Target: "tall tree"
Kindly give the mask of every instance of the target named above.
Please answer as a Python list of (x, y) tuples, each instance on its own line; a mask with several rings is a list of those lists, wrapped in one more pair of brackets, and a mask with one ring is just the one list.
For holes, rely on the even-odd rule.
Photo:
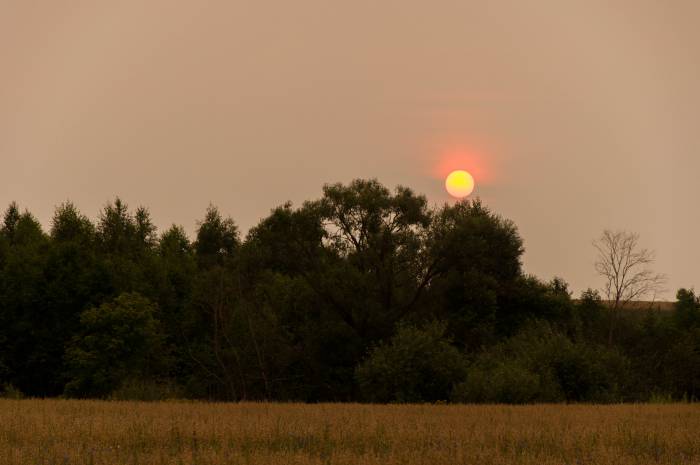
[(666, 275), (655, 273), (650, 267), (654, 261), (654, 252), (639, 246), (639, 235), (635, 233), (605, 230), (599, 239), (592, 242), (598, 253), (595, 265), (596, 272), (602, 277), (604, 282), (602, 292), (609, 302), (610, 314), (610, 322), (608, 332), (608, 343), (612, 345), (615, 323), (619, 316), (619, 312), (631, 302), (645, 298), (655, 299), (658, 294), (663, 291), (666, 281)]
[(696, 295), (694, 290), (690, 289), (679, 289), (676, 295), (677, 301), (674, 307), (674, 314), (676, 325), (680, 328), (688, 328), (700, 326), (700, 296)]
[(224, 218), (216, 207), (209, 206), (203, 219), (199, 224), (196, 240), (193, 247), (199, 270), (193, 284), (192, 297), (185, 320), (183, 334), (190, 365), (199, 378), (198, 383), (201, 389), (205, 390), (205, 395), (232, 400), (239, 400), (247, 397), (247, 383), (245, 377), (244, 361), (240, 349), (240, 326), (237, 316), (241, 298), (237, 255), (240, 245), (237, 227), (231, 218)]
[(430, 258), (423, 247), (423, 239), (430, 224), (431, 216), (425, 197), (413, 193), (410, 189), (399, 186), (393, 194), (376, 180), (356, 180), (348, 185), (336, 184), (324, 186), (324, 197), (316, 202), (308, 203), (303, 207), (317, 213), (324, 229), (322, 273), (313, 274), (310, 280), (312, 286), (338, 313), (340, 317), (364, 339), (371, 340), (390, 335), (396, 322), (415, 309), (418, 301), (433, 275), (433, 268), (425, 262)]
[(128, 206), (120, 198), (116, 198), (114, 202), (106, 205), (100, 215), (97, 231), (99, 240), (104, 251), (108, 253), (128, 255), (134, 251), (134, 245), (136, 241), (136, 226), (133, 216), (129, 213)]
[(45, 258), (44, 269), (45, 286), (43, 292), (43, 312), (42, 321), (34, 325), (45, 325), (47, 329), (44, 339), (46, 344), (51, 344), (45, 356), (47, 366), (56, 380), (56, 384), (52, 388), (52, 393), (57, 394), (63, 391), (64, 375), (64, 348), (78, 330), (80, 313), (90, 306), (99, 304), (110, 291), (105, 275), (100, 264), (96, 247), (95, 227), (89, 219), (80, 213), (72, 203), (67, 202), (58, 206), (52, 219), (50, 236), (51, 243)]
[(210, 205), (207, 209), (205, 217), (199, 224), (196, 241), (194, 247), (197, 259), (202, 267), (211, 267), (224, 264), (228, 259), (232, 258), (239, 245), (239, 235), (237, 227), (231, 218), (224, 218), (216, 207)]
[(0, 231), (11, 243), (13, 240), (16, 227), (19, 221), (21, 216), (19, 207), (17, 203), (13, 201), (9, 206), (5, 212), (3, 218), (3, 223)]
[(57, 207), (52, 219), (50, 235), (53, 240), (60, 242), (76, 241), (88, 246), (95, 240), (95, 228), (91, 221), (77, 209), (72, 202), (65, 202)]
[(160, 275), (155, 258), (156, 254), (156, 230), (151, 220), (147, 209), (142, 207), (138, 208), (135, 215), (130, 212), (128, 206), (120, 198), (116, 198), (114, 202), (108, 203), (101, 212), (97, 227), (97, 240), (101, 261), (108, 284), (111, 288), (110, 297), (114, 297), (125, 292), (138, 292), (150, 298), (155, 298)]
[(9, 238), (11, 244), (0, 273), (0, 360), (0, 364), (5, 366), (6, 377), (3, 381), (12, 384), (24, 392), (34, 395), (49, 395), (53, 393), (53, 387), (60, 381), (54, 369), (55, 356), (57, 348), (53, 324), (56, 320), (47, 309), (45, 294), (47, 286), (47, 280), (44, 272), (50, 244), (39, 223), (29, 212), (25, 212), (16, 217), (17, 206), (13, 203), (5, 216), (6, 221), (3, 231)]
[(449, 330), (459, 344), (477, 347), (490, 341), (497, 331), (512, 332), (526, 315), (521, 304), (523, 299), (530, 299), (532, 283), (521, 279), (521, 256), (523, 252), (522, 241), (514, 224), (494, 214), (477, 199), (444, 206), (435, 213), (426, 241), (431, 257), (428, 276), (432, 273), (434, 278), (430, 285), (430, 301), (439, 317), (449, 322)]

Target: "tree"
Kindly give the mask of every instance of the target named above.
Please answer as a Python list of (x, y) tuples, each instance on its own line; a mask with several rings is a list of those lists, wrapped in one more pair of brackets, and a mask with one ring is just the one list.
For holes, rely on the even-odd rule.
[(115, 201), (106, 205), (100, 215), (96, 233), (100, 262), (107, 286), (111, 288), (109, 295), (113, 297), (125, 292), (138, 292), (149, 297), (154, 297), (159, 277), (159, 271), (155, 258), (157, 254), (155, 228), (151, 221), (148, 211), (143, 207), (138, 208), (135, 215), (130, 212), (128, 206), (120, 199), (116, 197)]
[(275, 209), (241, 240), (235, 223), (210, 205), (192, 242), (182, 228), (175, 225), (159, 236), (146, 207), (131, 211), (119, 198), (106, 205), (94, 223), (69, 202), (57, 206), (48, 236), (31, 214), (13, 202), (0, 218), (0, 386), (11, 385), (30, 396), (70, 395), (96, 397), (156, 394), (172, 380), (190, 397), (224, 400), (381, 401), (440, 400), (512, 402), (646, 400), (653, 395), (700, 399), (700, 297), (691, 289), (679, 289), (674, 311), (624, 311), (629, 302), (657, 294), (664, 279), (650, 270), (654, 255), (638, 246), (636, 234), (607, 232), (595, 243), (599, 254), (597, 268), (607, 279), (604, 292), (588, 290), (576, 301), (561, 277), (546, 282), (522, 272), (523, 243), (515, 225), (475, 199), (429, 208), (426, 198), (402, 186), (391, 191), (373, 179), (324, 186), (322, 197), (293, 208), (289, 202)]
[(197, 238), (194, 244), (194, 248), (197, 259), (200, 265), (205, 268), (223, 264), (229, 258), (231, 258), (240, 245), (238, 230), (234, 222), (231, 218), (224, 218), (216, 207), (210, 205), (207, 209), (204, 220), (200, 221), (197, 233)]
[(135, 379), (155, 379), (167, 373), (169, 357), (157, 312), (156, 306), (147, 299), (136, 293), (129, 293), (121, 295), (112, 301), (84, 311), (80, 317), (81, 332), (74, 337), (66, 352), (69, 381), (64, 389), (67, 395), (80, 397), (104, 397), (127, 381)]
[(316, 211), (325, 231), (323, 242), (324, 253), (319, 256), (324, 261), (322, 274), (316, 274), (310, 282), (319, 293), (358, 334), (362, 338), (369, 341), (391, 334), (395, 323), (416, 308), (416, 304), (433, 277), (436, 269), (425, 261), (430, 259), (423, 245), (423, 238), (430, 223), (431, 215), (425, 198), (402, 186), (397, 187), (393, 194), (376, 180), (358, 180), (347, 185), (337, 184), (324, 186), (324, 196), (319, 201), (307, 204), (304, 208)]
[(13, 241), (16, 227), (21, 217), (19, 207), (16, 202), (12, 202), (9, 206), (4, 214), (2, 228), (0, 228), (0, 232), (11, 242)]
[[(348, 400), (354, 397), (353, 375), (355, 367), (369, 346), (393, 335), (397, 321), (421, 311), (420, 301), (436, 271), (425, 261), (430, 259), (424, 240), (431, 216), (426, 199), (407, 188), (399, 187), (392, 192), (375, 180), (356, 180), (347, 185), (335, 184), (324, 186), (323, 197), (294, 210), (289, 203), (276, 209), (248, 234), (243, 254), (244, 278), (255, 293), (254, 307), (262, 303), (275, 311), (275, 323), (284, 336), (277, 339), (289, 344), (290, 353), (295, 354), (295, 373), (288, 373), (288, 379), (306, 379), (305, 398), (309, 400)], [(272, 289), (270, 285), (294, 288), (296, 295)], [(284, 301), (275, 301), (271, 295), (279, 295)]]
[(63, 242), (74, 241), (79, 243), (84, 246), (88, 246), (95, 240), (95, 228), (91, 221), (85, 216), (81, 214), (72, 202), (65, 202), (58, 207), (54, 213), (51, 228), (51, 238), (58, 242)]
[(612, 345), (614, 327), (620, 311), (627, 306), (630, 302), (650, 296), (655, 299), (658, 294), (664, 291), (666, 280), (665, 275), (653, 272), (650, 268), (655, 258), (654, 252), (644, 248), (639, 248), (639, 235), (635, 233), (605, 230), (599, 239), (592, 243), (599, 253), (595, 263), (596, 272), (605, 280), (602, 291), (609, 302), (610, 312), (610, 322), (608, 332), (608, 343)]
[(223, 218), (217, 208), (209, 205), (204, 218), (199, 224), (196, 240), (192, 246), (199, 269), (195, 279), (192, 284), (192, 296), (183, 322), (183, 334), (186, 351), (190, 364), (198, 375), (198, 384), (202, 386), (209, 396), (234, 400), (246, 399), (246, 383), (238, 338), (235, 333), (241, 328), (236, 317), (240, 302), (240, 283), (237, 258), (237, 252), (240, 248), (237, 227), (231, 218)]
[[(341, 401), (353, 399), (355, 394), (353, 379), (354, 369), (366, 347), (356, 330), (343, 319), (330, 301), (338, 290), (332, 288), (335, 277), (328, 271), (341, 260), (323, 243), (327, 234), (317, 208), (309, 205), (295, 209), (287, 203), (275, 209), (255, 227), (250, 230), (242, 250), (241, 274), (248, 307), (253, 309), (254, 334), (260, 341), (261, 353), (266, 354), (266, 377), (277, 398), (311, 401)], [(355, 285), (354, 280), (345, 285)], [(355, 277), (348, 275), (348, 280)]]
[(98, 261), (95, 230), (94, 226), (90, 220), (79, 212), (72, 203), (67, 202), (57, 207), (53, 217), (51, 226), (50, 243), (43, 266), (43, 274), (45, 281), (41, 304), (42, 308), (41, 319), (33, 324), (34, 328), (45, 327), (45, 334), (42, 338), (43, 353), (42, 357), (53, 380), (51, 394), (63, 393), (65, 367), (64, 354), (66, 346), (79, 329), (79, 320), (81, 312), (102, 302), (109, 289)]
[(532, 280), (523, 279), (521, 269), (522, 241), (514, 224), (492, 212), (477, 199), (444, 206), (434, 213), (424, 242), (430, 258), (427, 262), (425, 276), (430, 278), (427, 299), (437, 317), (449, 323), (448, 331), (458, 344), (475, 348), (489, 342), (497, 332), (509, 333), (528, 316), (522, 299), (530, 300)]
[(605, 316), (605, 308), (599, 291), (591, 288), (582, 291), (582, 293), (576, 304), (576, 316), (579, 324), (580, 336), (588, 340), (594, 340), (599, 343), (604, 343), (607, 339), (607, 326)]
[(680, 329), (686, 329), (698, 326), (700, 323), (700, 296), (696, 296), (694, 289), (682, 289), (677, 290), (677, 301), (674, 307), (674, 316), (676, 324)]
[(686, 399), (694, 402), (699, 400), (700, 396), (700, 329), (695, 326), (679, 333), (672, 346), (665, 355), (665, 359), (663, 365), (663, 370), (665, 375), (665, 381), (670, 388), (668, 390), (676, 399)]
[(55, 394), (55, 385), (60, 382), (57, 375), (56, 355), (61, 356), (62, 344), (56, 336), (60, 329), (56, 327), (63, 322), (48, 307), (46, 302), (47, 280), (45, 270), (50, 248), (49, 238), (43, 232), (40, 223), (27, 211), (15, 218), (16, 205), (14, 203), (8, 211), (5, 231), (10, 246), (4, 259), (0, 271), (0, 365), (5, 365), (9, 383), (13, 384), (23, 392), (33, 395), (48, 395)]
[(179, 338), (184, 309), (191, 297), (193, 282), (196, 276), (196, 265), (189, 240), (183, 228), (174, 225), (162, 234), (158, 244), (158, 267), (161, 277), (157, 300), (164, 313), (162, 322), (168, 327), (170, 335)]
[(126, 256), (135, 252), (135, 246), (137, 234), (137, 228), (133, 217), (129, 212), (128, 207), (120, 198), (116, 198), (114, 202), (106, 205), (103, 210), (100, 216), (97, 230), (98, 238), (103, 249), (107, 253), (118, 254)]
[[(434, 211), (428, 207), (426, 199), (403, 187), (390, 191), (375, 180), (356, 180), (348, 185), (339, 184), (325, 185), (323, 198), (296, 209), (287, 204), (277, 209), (250, 232), (243, 247), (245, 278), (258, 290), (258, 299), (271, 304), (289, 336), (286, 340), (305, 358), (294, 378), (302, 376), (320, 387), (309, 399), (346, 400), (356, 397), (350, 388), (354, 369), (369, 347), (391, 338), (402, 320), (419, 326), (437, 318), (449, 323), (448, 333), (462, 345), (468, 339), (475, 348), (488, 339), (475, 336), (478, 332), (490, 333), (501, 302), (504, 323), (522, 314), (524, 298), (507, 300), (503, 298), (510, 286), (520, 286), (522, 243), (513, 224), (492, 213), (479, 202), (463, 202)], [(307, 289), (317, 298), (301, 301), (285, 296), (285, 302), (274, 302), (266, 296), (277, 294), (261, 284), (267, 282), (295, 286), (297, 294), (308, 296)], [(271, 279), (269, 274), (281, 275)]]

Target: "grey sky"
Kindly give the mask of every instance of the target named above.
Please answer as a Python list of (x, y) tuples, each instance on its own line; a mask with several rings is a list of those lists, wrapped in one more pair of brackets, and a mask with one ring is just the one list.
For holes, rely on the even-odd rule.
[(496, 211), (516, 221), (525, 240), (525, 270), (546, 279), (560, 274), (577, 290), (599, 284), (593, 272), (594, 251), (590, 243), (605, 227), (639, 231), (643, 244), (658, 251), (657, 270), (669, 274), (671, 288), (700, 284), (697, 233), (700, 223), (697, 207), (700, 157), (700, 2), (631, 0), (435, 1), (351, 1), (101, 2), (0, 0), (0, 208), (14, 199), (48, 225), (55, 204), (69, 198), (93, 219), (107, 201), (118, 194), (133, 206), (146, 204), (161, 228), (177, 222), (192, 231), (210, 201), (232, 216), (244, 231), (283, 201), (318, 198), (322, 183), (374, 176), (391, 187), (402, 183), (426, 194), (432, 203), (448, 201), (439, 172), (458, 149), (468, 154), (464, 168), (477, 174), (477, 194)]

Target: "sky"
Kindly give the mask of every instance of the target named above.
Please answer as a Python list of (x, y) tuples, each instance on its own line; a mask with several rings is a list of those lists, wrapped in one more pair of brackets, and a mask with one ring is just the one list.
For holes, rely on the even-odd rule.
[(698, 234), (700, 182), (700, 2), (693, 0), (532, 0), (330, 1), (326, 0), (266, 1), (40, 1), (0, 0), (0, 209), (15, 199), (48, 227), (55, 206), (70, 198), (91, 219), (117, 194), (132, 206), (147, 205), (161, 230), (176, 222), (192, 234), (210, 202), (235, 219), (243, 233), (282, 202), (319, 198), (323, 184), (375, 177), (387, 186), (406, 185), (426, 195), (432, 206), (452, 201), (444, 190), (444, 177), (450, 169), (468, 169), (476, 179), (475, 196), (517, 225), (525, 243), (524, 270), (541, 278), (564, 277), (575, 292), (602, 285), (594, 270), (595, 251), (591, 243), (605, 228), (639, 232), (642, 245), (656, 251), (655, 271), (668, 274), (669, 299), (678, 287), (700, 286)]

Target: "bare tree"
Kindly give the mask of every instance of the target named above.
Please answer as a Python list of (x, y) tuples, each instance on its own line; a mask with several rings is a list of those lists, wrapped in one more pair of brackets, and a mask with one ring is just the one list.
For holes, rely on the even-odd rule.
[(597, 272), (604, 280), (602, 292), (609, 302), (610, 314), (610, 322), (608, 338), (608, 343), (612, 344), (614, 325), (621, 309), (627, 306), (630, 302), (648, 298), (655, 300), (658, 294), (665, 291), (666, 276), (653, 272), (650, 268), (654, 261), (655, 255), (653, 251), (639, 247), (639, 235), (631, 232), (605, 230), (599, 239), (592, 243), (599, 253), (594, 266)]

